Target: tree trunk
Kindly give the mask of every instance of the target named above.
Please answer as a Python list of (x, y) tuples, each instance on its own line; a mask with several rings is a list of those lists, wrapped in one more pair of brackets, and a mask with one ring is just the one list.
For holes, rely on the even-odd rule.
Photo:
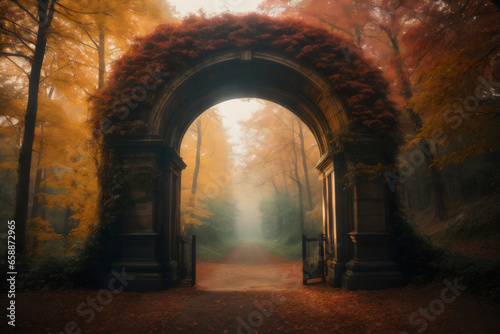
[(106, 69), (105, 62), (105, 41), (106, 43), (105, 35), (101, 27), (99, 30), (99, 43), (98, 48), (99, 68), (98, 89), (101, 90), (104, 86), (104, 82)]
[(357, 46), (361, 48), (361, 32), (358, 26), (355, 26), (355, 28), (356, 42)]
[(303, 200), (303, 194), (302, 185), (300, 181), (300, 180), (295, 181), (297, 182), (299, 200), (299, 211), (300, 227), (301, 235), (302, 235), (306, 234), (305, 227), (304, 215)]
[[(40, 217), (43, 219), (41, 220), (46, 220), (46, 208), (47, 207), (43, 206), (41, 208)], [(42, 180), (45, 180), (47, 176), (47, 171), (44, 167), (42, 170)], [(42, 187), (42, 192), (45, 193), (46, 193), (46, 187), (45, 183)]]
[[(283, 184), (284, 185), (283, 192), (280, 196), (280, 203), (284, 198), (288, 198), (289, 194), (289, 192), (287, 182), (287, 174), (285, 162), (282, 158), (280, 153), (280, 158), (282, 170)], [(289, 229), (292, 225), (292, 220), (289, 214), (288, 214), (283, 210), (284, 211), (282, 215), (283, 219), (283, 224)]]
[(283, 218), (282, 205), (281, 206), (282, 197), (276, 184), (274, 181), (274, 177), (271, 177), (271, 182), (275, 192), (275, 197), (274, 195), (276, 205), (277, 215), (277, 227), (280, 232), (280, 233), (284, 233), (287, 225), (285, 219)]
[(193, 178), (191, 192), (191, 201), (190, 206), (193, 207), (195, 206), (195, 199), (197, 187), (197, 181), (200, 167), (201, 153), (202, 134), (201, 127), (202, 126), (201, 119), (199, 116), (196, 121), (197, 133), (196, 159), (195, 166), (193, 174)]
[[(425, 151), (424, 153), (428, 168), (431, 175), (431, 182), (433, 190), (435, 197), (435, 212), (436, 216), (441, 220), (445, 219), (447, 209), (445, 203), (445, 199), (444, 188), (442, 179), (440, 171), (436, 167), (432, 165), (435, 160), (435, 156), (430, 146), (427, 142), (418, 143), (423, 147)], [(422, 129), (423, 123), (419, 115), (416, 114), (411, 108), (407, 108), (407, 111), (415, 124), (418, 132)]]
[(303, 133), (302, 122), (297, 117), (297, 119), (299, 126), (299, 134), (301, 146), (301, 154), (303, 166), (303, 168), (305, 176), (305, 183), (308, 199), (308, 208), (307, 212), (313, 209), (313, 204), (312, 200), (311, 189), (309, 180), (308, 169), (305, 150), (304, 139)]
[(16, 223), (16, 246), (20, 260), (25, 255), (26, 247), (26, 239), (28, 208), (30, 184), (30, 176), (33, 144), (35, 132), (36, 118), (37, 113), (40, 76), (44, 58), (47, 40), (47, 32), (52, 20), (54, 9), (54, 0), (47, 12), (49, 0), (38, 0), (39, 16), (39, 26), (29, 80), (28, 100), (25, 118), (24, 134), (19, 156), (18, 177), (14, 215), (14, 219)]
[(283, 177), (284, 189), (284, 193), (287, 194), (289, 193), (287, 184), (286, 171), (284, 160), (281, 160), (283, 169)]
[(298, 170), (298, 159), (295, 145), (295, 141), (292, 144), (294, 156), (294, 166), (295, 182), (297, 183), (298, 191), (298, 196), (299, 212), (300, 230), (302, 236), (306, 233), (305, 228), (304, 216), (303, 197), (303, 192), (302, 185), (300, 181)]
[(444, 200), (444, 188), (439, 170), (435, 166), (431, 166), (435, 157), (432, 155), (427, 157), (427, 162), (430, 167), (429, 168), (431, 176), (431, 179), (433, 187), (433, 192), (435, 196), (435, 203), (436, 215), (440, 220), (444, 220), (446, 217), (446, 206)]
[[(40, 134), (40, 145), (38, 153), (37, 169), (36, 173), (34, 189), (33, 196), (33, 203), (30, 218), (33, 219), (38, 216), (40, 209), (40, 202), (38, 197), (40, 193), (40, 186), (41, 182), (45, 179), (45, 169), (40, 167), (43, 154), (44, 127), (42, 123)], [(48, 94), (48, 98), (52, 99), (55, 90), (52, 86)], [(45, 219), (45, 208), (42, 207), (42, 211), (40, 215), (41, 219)], [(45, 192), (45, 185), (44, 187), (43, 187)]]
[(43, 169), (39, 167), (41, 158), (39, 153), (38, 166), (36, 173), (35, 182), (34, 186), (33, 199), (32, 208), (30, 218), (32, 219), (37, 218), (40, 205), (40, 203), (38, 199), (38, 197), (40, 193), (40, 186), (42, 179), (42, 177)]
[(271, 179), (271, 183), (275, 192), (275, 195), (278, 195), (279, 194), (279, 190), (274, 180), (274, 178), (272, 175)]

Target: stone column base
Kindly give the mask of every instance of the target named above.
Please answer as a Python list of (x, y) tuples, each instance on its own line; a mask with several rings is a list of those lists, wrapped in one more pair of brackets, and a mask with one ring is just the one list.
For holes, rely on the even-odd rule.
[(342, 277), (342, 287), (348, 290), (356, 290), (360, 289), (367, 290), (372, 290), (389, 288), (403, 285), (406, 281), (403, 275), (398, 271), (398, 267), (396, 263), (392, 261), (382, 260), (362, 260), (364, 261), (351, 260), (346, 265), (347, 270)]
[(327, 263), (327, 267), (328, 273), (327, 278), (327, 282), (330, 286), (337, 287), (341, 287), (342, 285), (342, 277), (344, 274), (346, 270), (345, 266), (347, 262), (340, 262), (333, 260), (328, 260)]

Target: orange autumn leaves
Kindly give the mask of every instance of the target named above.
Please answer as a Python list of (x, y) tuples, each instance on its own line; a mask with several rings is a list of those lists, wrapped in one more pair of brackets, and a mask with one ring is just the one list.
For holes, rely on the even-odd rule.
[[(392, 136), (398, 113), (387, 97), (388, 88), (379, 69), (361, 56), (355, 46), (338, 35), (332, 35), (327, 31), (300, 21), (288, 19), (279, 19), (253, 14), (242, 16), (225, 14), (211, 18), (192, 16), (185, 19), (182, 25), (163, 25), (158, 27), (153, 34), (138, 39), (129, 51), (113, 65), (113, 73), (108, 86), (94, 102), (94, 126), (98, 129), (103, 119), (109, 118), (116, 127), (111, 135), (124, 134), (134, 121), (142, 120), (145, 112), (152, 102), (154, 94), (148, 94), (148, 98), (141, 103), (124, 121), (113, 110), (121, 106), (112, 105), (119, 97), (129, 92), (130, 88), (141, 84), (141, 80), (147, 75), (148, 64), (157, 64), (161, 72), (168, 73), (173, 76), (194, 61), (216, 50), (220, 51), (238, 48), (257, 50), (263, 49), (281, 53), (312, 66), (329, 79), (350, 110), (351, 121), (351, 129), (356, 132), (384, 136)], [(346, 59), (346, 49), (350, 55)]]

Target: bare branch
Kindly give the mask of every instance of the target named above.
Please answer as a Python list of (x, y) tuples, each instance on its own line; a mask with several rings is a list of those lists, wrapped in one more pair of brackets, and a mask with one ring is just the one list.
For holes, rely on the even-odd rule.
[[(0, 19), (7, 21), (25, 31), (35, 36), (36, 34), (36, 32), (22, 25), (21, 25), (5, 16), (0, 16)], [(3, 27), (2, 27), (2, 28), (6, 29)]]
[(69, 66), (69, 64), (65, 64), (67, 65), (62, 66), (50, 73), (42, 79), (41, 78), (40, 83), (44, 82), (47, 79), (52, 75), (57, 72), (68, 66)]
[[(0, 29), (4, 30), (7, 34), (13, 37), (23, 44), (24, 46), (32, 52), (34, 53), (34, 49), (31, 49), (33, 48), (26, 43), (29, 43), (34, 44), (33, 42), (20, 36), (15, 33), (10, 31), (10, 30), (3, 28), (5, 27), (0, 27)], [(7, 45), (11, 45), (13, 44), (3, 43), (2, 44)]]
[(464, 75), (470, 70), (474, 67), (480, 65), (478, 64), (493, 53), (500, 48), (500, 44), (496, 46), (492, 48), (492, 49), (477, 60), (466, 69), (463, 74)]
[(18, 6), (21, 9), (25, 12), (37, 23), (39, 23), (39, 20), (28, 10), (24, 7), (16, 0), (9, 0)]
[(87, 35), (94, 44), (96, 48), (95, 47), (96, 51), (99, 47), (98, 43), (94, 40), (88, 32), (87, 30), (83, 29)]
[(29, 80), (29, 73), (28, 73), (21, 67), (15, 62), (11, 59), (8, 57), (5, 58), (7, 59), (22, 71), (27, 77)]
[(10, 57), (8, 56), (17, 57), (23, 58), (29, 61), (30, 63), (33, 62), (33, 59), (28, 56), (21, 54), (12, 53), (6, 52), (0, 52), (0, 56), (3, 56)]
[(354, 34), (349, 32), (346, 30), (333, 24), (322, 18), (319, 18), (318, 20), (323, 23), (325, 23), (338, 30), (340, 30), (344, 32), (349, 35), (354, 37)]
[(411, 73), (410, 72), (409, 77), (410, 79), (414, 72), (415, 73), (421, 62), (425, 57), (434, 47), (438, 42), (441, 42), (441, 40), (436, 39), (436, 40), (431, 46), (428, 50), (425, 51), (423, 55), (419, 58), (415, 67)]
[(78, 24), (83, 25), (84, 25), (84, 23), (74, 19), (68, 16), (68, 15), (72, 15), (70, 14), (67, 15), (65, 14), (60, 11), (56, 10), (54, 10), (55, 12), (71, 21), (72, 21)]
[(72, 40), (78, 43), (86, 46), (92, 49), (96, 50), (98, 49), (94, 47), (86, 43), (85, 43), (74, 37), (68, 36), (64, 36), (59, 32), (53, 32), (53, 34), (60, 36), (60, 37)]
[(94, 96), (86, 90), (80, 83), (77, 77), (76, 72), (73, 66), (73, 61), (72, 61), (70, 56), (64, 51), (63, 52), (66, 56), (69, 62), (69, 64), (71, 68), (73, 76), (75, 80), (78, 85), (82, 90), (86, 94), (91, 97)]
[[(100, 14), (100, 12), (85, 12), (72, 9), (59, 3), (56, 4), (61, 7), (67, 11), (68, 11), (81, 14)], [(72, 14), (67, 13), (70, 15)]]

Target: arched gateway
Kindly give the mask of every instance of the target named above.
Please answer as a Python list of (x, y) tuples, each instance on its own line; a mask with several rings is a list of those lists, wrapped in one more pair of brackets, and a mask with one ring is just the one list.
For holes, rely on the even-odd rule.
[(175, 281), (176, 242), (180, 223), (180, 179), (185, 165), (178, 153), (183, 135), (197, 116), (210, 107), (225, 100), (246, 97), (267, 99), (288, 108), (308, 126), (316, 137), (322, 156), (316, 167), (323, 177), (323, 218), (330, 256), (328, 263), (328, 281), (333, 285), (353, 289), (367, 289), (382, 288), (399, 284), (403, 278), (391, 258), (390, 233), (389, 193), (382, 177), (369, 178), (355, 172), (361, 166), (390, 166), (394, 161), (396, 138), (391, 134), (395, 132), (397, 112), (387, 98), (387, 86), (378, 70), (361, 56), (354, 45), (322, 29), (291, 20), (280, 20), (258, 15), (236, 16), (227, 14), (210, 19), (195, 17), (188, 18), (182, 24), (161, 26), (151, 35), (139, 39), (125, 56), (116, 63), (108, 85), (95, 102), (94, 123), (103, 145), (100, 162), (101, 204), (101, 227), (108, 235), (108, 252), (115, 268), (123, 268), (136, 277), (131, 284), (137, 288), (161, 289)]

